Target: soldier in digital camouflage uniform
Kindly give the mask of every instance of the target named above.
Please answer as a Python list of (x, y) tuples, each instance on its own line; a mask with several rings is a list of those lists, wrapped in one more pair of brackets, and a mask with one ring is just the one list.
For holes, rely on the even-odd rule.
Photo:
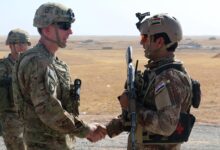
[(10, 31), (7, 38), (6, 43), (10, 48), (11, 52), (7, 57), (0, 60), (0, 117), (2, 125), (3, 134), (3, 138), (6, 146), (8, 150), (22, 150), (24, 149), (23, 138), (22, 139), (23, 133), (23, 127), (22, 123), (19, 118), (15, 105), (13, 97), (11, 79), (14, 66), (16, 60), (17, 60), (20, 53), (23, 52), (31, 45), (28, 33), (26, 31), (19, 29), (15, 29)]
[(71, 81), (68, 66), (55, 55), (59, 47), (63, 49), (66, 45), (67, 40), (70, 34), (72, 34), (71, 25), (75, 20), (74, 14), (71, 9), (57, 3), (44, 3), (36, 11), (33, 24), (38, 30), (40, 37), (38, 44), (21, 55), (20, 58), (16, 64), (15, 71), (13, 78), (13, 90), (18, 108), (23, 115), (24, 125), (24, 139), (27, 150), (74, 150), (75, 136), (82, 138), (89, 137), (98, 126), (93, 124), (87, 124), (78, 118), (78, 104), (74, 102), (70, 94), (70, 83)]
[[(192, 90), (190, 77), (186, 72), (183, 66), (182, 67), (183, 72), (171, 67), (162, 70), (159, 74), (155, 72), (164, 66), (171, 64), (183, 64), (179, 61), (175, 60), (174, 55), (175, 50), (178, 46), (178, 42), (182, 39), (182, 30), (180, 24), (176, 19), (165, 14), (159, 14), (145, 20), (138, 26), (141, 36), (141, 41), (140, 43), (144, 49), (145, 55), (149, 60), (145, 67), (147, 69), (142, 73), (137, 73), (135, 82), (137, 89), (137, 100), (136, 98), (137, 105), (136, 109), (137, 119), (137, 125), (135, 134), (136, 136), (136, 149), (141, 150), (179, 150), (181, 142), (170, 142), (168, 141), (164, 143), (162, 141), (172, 134), (176, 130), (180, 116), (180, 113), (188, 113), (191, 105)], [(127, 120), (121, 115), (107, 124), (107, 131), (109, 136), (114, 137), (127, 129)], [(125, 90), (119, 99), (123, 111), (126, 112), (129, 106), (128, 101), (127, 90)], [(131, 150), (131, 138), (129, 135), (128, 144), (128, 149)], [(155, 138), (161, 135), (160, 138)]]

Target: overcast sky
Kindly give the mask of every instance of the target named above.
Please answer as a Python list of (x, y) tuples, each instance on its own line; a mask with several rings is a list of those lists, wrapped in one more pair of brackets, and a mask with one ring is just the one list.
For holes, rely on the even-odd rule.
[[(220, 19), (219, 0), (149, 0), (80, 0), (53, 0), (52, 2), (59, 2), (73, 9), (76, 17), (76, 22), (73, 24), (72, 29), (75, 35), (140, 35), (136, 28), (135, 24), (138, 20), (135, 16), (135, 12), (145, 12), (150, 11), (152, 15), (158, 13), (168, 13), (168, 14), (176, 17), (182, 25), (184, 35), (213, 35), (220, 36)], [(47, 0), (3, 0), (0, 5), (1, 20), (0, 27), (0, 35), (7, 35), (10, 30), (16, 28), (20, 28), (26, 30), (32, 35), (38, 35), (36, 28), (33, 27), (33, 19), (36, 9), (42, 4), (49, 1)]]

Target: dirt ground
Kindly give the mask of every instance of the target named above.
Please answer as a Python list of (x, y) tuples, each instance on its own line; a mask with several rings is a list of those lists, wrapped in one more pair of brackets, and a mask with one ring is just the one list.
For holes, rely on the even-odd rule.
[[(74, 37), (69, 40), (66, 49), (58, 51), (57, 56), (69, 65), (72, 79), (79, 78), (82, 80), (80, 113), (83, 119), (88, 122), (100, 122), (106, 124), (112, 117), (117, 116), (121, 112), (117, 97), (123, 89), (124, 82), (126, 78), (125, 50), (128, 45), (133, 45), (133, 50), (134, 60), (139, 59), (139, 69), (144, 70), (144, 65), (147, 61), (144, 56), (142, 48), (138, 44), (139, 37), (94, 37)], [(191, 39), (208, 49), (196, 49), (178, 50), (176, 53), (176, 58), (184, 62), (185, 66), (192, 77), (200, 81), (202, 92), (202, 100), (199, 109), (191, 109), (191, 112), (196, 116), (197, 120), (196, 125), (192, 132), (189, 142), (183, 144), (183, 148), (188, 150), (195, 149), (208, 149), (215, 150), (220, 149), (220, 101), (220, 82), (219, 78), (220, 74), (220, 50), (210, 50), (209, 46), (219, 47), (220, 43), (219, 39), (212, 41), (202, 38)], [(79, 139), (77, 141), (77, 149), (81, 150), (92, 149), (96, 150), (126, 149), (127, 134), (125, 133), (114, 139), (110, 139), (108, 138), (95, 144), (91, 144), (85, 140)], [(4, 44), (5, 37), (0, 37), (0, 57), (7, 56), (8, 48)], [(2, 139), (0, 137), (0, 150), (5, 150)], [(33, 38), (33, 45), (37, 42), (36, 38)]]
[[(216, 125), (204, 123), (196, 123), (192, 131), (189, 139), (188, 142), (183, 143), (181, 147), (182, 150), (219, 150), (220, 148), (220, 125)], [(88, 141), (89, 140), (76, 138), (76, 150), (126, 150), (127, 141), (128, 133), (124, 132), (121, 134), (113, 138), (109, 138), (107, 135), (105, 139), (104, 139), (95, 143), (91, 143)], [(104, 124), (114, 117), (113, 115), (81, 115), (80, 118), (84, 119), (82, 120), (87, 120), (87, 122), (96, 122)], [(0, 137), (0, 150), (6, 150), (5, 146), (3, 142), (2, 137)]]

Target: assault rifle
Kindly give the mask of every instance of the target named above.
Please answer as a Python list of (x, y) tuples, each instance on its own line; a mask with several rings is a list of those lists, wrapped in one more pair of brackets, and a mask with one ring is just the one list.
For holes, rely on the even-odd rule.
[(137, 60), (136, 67), (134, 70), (134, 67), (132, 63), (132, 48), (130, 45), (127, 49), (126, 53), (127, 71), (127, 86), (129, 102), (129, 112), (131, 123), (131, 132), (130, 130), (131, 136), (132, 150), (135, 150), (135, 138), (136, 120), (136, 97), (135, 86), (134, 81), (135, 83), (135, 74), (137, 70), (138, 62)]
[(80, 79), (75, 79), (74, 82), (74, 84), (70, 84), (70, 95), (73, 101), (74, 105), (76, 105), (77, 106), (75, 112), (76, 110), (76, 114), (79, 115), (79, 112), (78, 107), (80, 99), (80, 95), (81, 81)]

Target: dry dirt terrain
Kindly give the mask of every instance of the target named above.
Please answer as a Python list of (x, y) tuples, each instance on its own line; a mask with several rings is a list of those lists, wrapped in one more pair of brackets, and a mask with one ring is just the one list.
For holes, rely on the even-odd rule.
[[(82, 118), (89, 122), (93, 121), (105, 123), (113, 117), (118, 115), (120, 112), (119, 104), (116, 97), (122, 92), (126, 75), (125, 50), (129, 44), (133, 46), (134, 60), (139, 59), (139, 69), (143, 70), (147, 61), (141, 48), (138, 43), (139, 37), (73, 37), (68, 42), (68, 46), (64, 49), (60, 49), (57, 54), (58, 57), (63, 60), (69, 65), (72, 79), (79, 78), (82, 80), (81, 96), (81, 104), (80, 109)], [(201, 84), (202, 94), (202, 101), (199, 109), (191, 109), (191, 112), (196, 116), (197, 120), (196, 126), (192, 134), (193, 139), (189, 143), (191, 142), (192, 149), (204, 149), (197, 145), (202, 145), (204, 146), (209, 143), (205, 149), (220, 149), (220, 135), (219, 131), (220, 123), (220, 82), (219, 78), (220, 74), (220, 39), (211, 40), (206, 37), (201, 38), (195, 37), (188, 37), (183, 41), (181, 49), (178, 49), (176, 53), (176, 58), (183, 61), (192, 78), (199, 80)], [(123, 134), (117, 139), (122, 142), (116, 143), (116, 148), (109, 147), (110, 144), (100, 142), (95, 145), (95, 148), (84, 140), (78, 140), (82, 144), (88, 145), (83, 148), (78, 147), (77, 149), (90, 149), (89, 147), (93, 147), (92, 149), (125, 149), (126, 145), (126, 138), (127, 134)], [(0, 57), (6, 56), (8, 52), (8, 48), (4, 44), (5, 37), (0, 37)], [(37, 43), (37, 38), (33, 36), (33, 43)], [(204, 135), (210, 135), (210, 138), (204, 138), (201, 140)], [(183, 149), (190, 149), (187, 145)], [(107, 139), (108, 142), (114, 142), (110, 139)], [(214, 147), (209, 147), (209, 145), (214, 145)], [(198, 130), (199, 134), (195, 134)]]

